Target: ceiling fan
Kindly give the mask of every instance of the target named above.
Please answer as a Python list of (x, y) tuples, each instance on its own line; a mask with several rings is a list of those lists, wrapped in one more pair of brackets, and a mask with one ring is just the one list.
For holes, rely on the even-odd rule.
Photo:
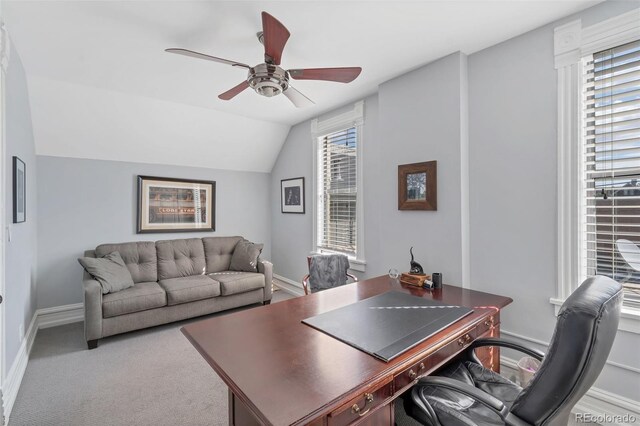
[(310, 105), (315, 103), (289, 84), (289, 79), (304, 80), (321, 80), (348, 83), (358, 77), (362, 69), (358, 67), (324, 68), (291, 69), (287, 70), (280, 67), (282, 52), (290, 34), (286, 27), (271, 15), (263, 11), (262, 16), (263, 31), (257, 33), (258, 39), (265, 47), (264, 62), (252, 67), (246, 64), (216, 57), (180, 48), (169, 48), (164, 51), (207, 60), (248, 69), (248, 75), (245, 81), (218, 96), (221, 100), (230, 100), (244, 90), (250, 87), (263, 96), (272, 97), (282, 93), (298, 108)]

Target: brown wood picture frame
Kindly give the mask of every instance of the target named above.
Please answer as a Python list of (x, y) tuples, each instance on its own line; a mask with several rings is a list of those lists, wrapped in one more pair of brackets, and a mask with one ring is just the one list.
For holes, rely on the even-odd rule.
[(398, 166), (398, 210), (416, 210), (437, 211), (437, 161), (428, 161), (419, 163), (407, 164)]

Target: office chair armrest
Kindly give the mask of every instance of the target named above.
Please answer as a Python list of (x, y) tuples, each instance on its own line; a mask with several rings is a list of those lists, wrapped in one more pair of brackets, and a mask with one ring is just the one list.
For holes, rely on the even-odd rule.
[[(503, 402), (489, 394), (479, 389), (467, 384), (451, 378), (438, 376), (427, 376), (419, 380), (416, 386), (430, 386), (444, 388), (467, 396), (482, 404), (500, 416), (504, 421), (509, 412), (508, 408)], [(421, 394), (417, 391), (417, 387), (412, 392), (412, 397), (418, 406), (423, 406), (427, 401), (422, 401)], [(420, 399), (419, 404), (416, 398)]]
[(512, 340), (500, 338), (487, 337), (489, 338), (481, 338), (474, 341), (470, 345), (467, 350), (471, 352), (478, 347), (495, 346), (503, 347), (519, 351), (536, 359), (542, 361), (545, 355), (544, 353), (536, 349), (524, 346)]
[[(310, 274), (306, 274), (303, 278), (302, 282), (304, 291), (305, 291), (305, 295), (311, 294), (310, 293), (309, 286), (309, 282)], [(347, 273), (347, 276), (353, 280), (354, 282), (358, 282), (358, 281), (357, 277), (351, 274)]]

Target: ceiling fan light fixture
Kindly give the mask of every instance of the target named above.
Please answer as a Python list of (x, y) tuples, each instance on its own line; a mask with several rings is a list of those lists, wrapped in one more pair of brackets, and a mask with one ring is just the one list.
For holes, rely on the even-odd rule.
[(259, 64), (249, 70), (249, 74), (247, 80), (249, 86), (259, 94), (266, 97), (272, 97), (280, 94), (288, 88), (288, 77), (286, 71), (277, 66), (269, 64)]
[(349, 83), (358, 77), (362, 69), (357, 67), (284, 69), (280, 65), (284, 48), (290, 36), (289, 32), (285, 26), (271, 15), (264, 11), (260, 14), (262, 18), (262, 30), (256, 34), (258, 40), (264, 47), (264, 63), (252, 67), (243, 63), (212, 56), (181, 48), (174, 48), (164, 49), (168, 52), (225, 64), (235, 67), (245, 68), (249, 70), (247, 78), (232, 88), (218, 95), (219, 100), (229, 101), (249, 87), (261, 96), (272, 97), (283, 94), (298, 108), (313, 105), (313, 101), (297, 90), (289, 85), (289, 79), (302, 80), (319, 80)]

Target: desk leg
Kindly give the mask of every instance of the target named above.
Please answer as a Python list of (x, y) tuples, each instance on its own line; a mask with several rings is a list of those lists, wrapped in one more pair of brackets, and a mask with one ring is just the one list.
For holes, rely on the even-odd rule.
[(228, 402), (229, 412), (229, 426), (261, 426), (261, 424), (245, 404), (237, 398), (229, 388), (229, 398)]
[[(476, 354), (482, 363), (484, 367), (492, 370), (497, 373), (500, 373), (500, 347), (484, 347), (476, 349)], [(485, 338), (486, 337), (500, 337), (500, 328), (499, 324), (492, 328), (479, 337)]]

